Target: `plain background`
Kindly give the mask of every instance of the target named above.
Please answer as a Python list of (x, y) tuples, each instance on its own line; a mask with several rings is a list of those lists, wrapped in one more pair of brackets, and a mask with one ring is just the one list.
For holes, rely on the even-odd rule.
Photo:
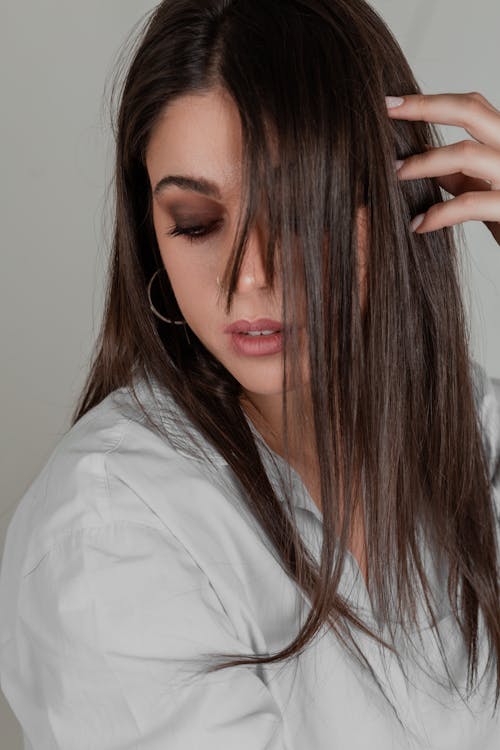
[[(156, 3), (139, 0), (25, 0), (21, 3), (1, 2), (2, 139), (1, 222), (3, 236), (0, 311), (2, 358), (1, 383), (2, 410), (1, 447), (0, 551), (10, 517), (21, 497), (69, 425), (69, 418), (86, 373), (91, 347), (97, 334), (102, 306), (103, 278), (110, 244), (105, 199), (111, 174), (112, 146), (105, 90), (118, 52), (129, 31)], [(500, 109), (500, 93), (498, 88), (500, 5), (496, 0), (478, 0), (474, 3), (451, 0), (373, 0), (372, 5), (383, 15), (403, 48), (424, 93), (479, 91)], [(485, 226), (478, 221), (463, 224), (467, 248), (463, 290), (470, 321), (474, 355), (492, 378), (500, 378), (500, 249)], [(0, 742), (2, 750), (21, 750), (22, 742), (18, 725), (4, 698), (0, 695)], [(470, 137), (462, 128), (438, 126), (448, 144)]]

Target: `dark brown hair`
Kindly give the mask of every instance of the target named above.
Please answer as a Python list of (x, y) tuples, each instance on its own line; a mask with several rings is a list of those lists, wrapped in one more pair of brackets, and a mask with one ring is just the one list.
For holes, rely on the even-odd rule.
[[(491, 645), (488, 664), (496, 664), (495, 710), (500, 692), (500, 605), (494, 507), (474, 389), (467, 323), (460, 291), (457, 248), (451, 227), (419, 235), (409, 232), (411, 218), (444, 199), (435, 179), (397, 181), (393, 160), (425, 151), (425, 144), (442, 145), (439, 133), (428, 123), (390, 120), (383, 97), (421, 92), (401, 49), (384, 22), (364, 0), (164, 0), (148, 15), (121, 84), (115, 82), (112, 97), (120, 96), (116, 122), (115, 225), (104, 318), (88, 378), (73, 416), (73, 423), (115, 389), (132, 386), (135, 375), (164, 384), (195, 425), (228, 462), (246, 493), (248, 506), (274, 546), (285, 570), (310, 599), (312, 611), (295, 640), (277, 654), (240, 656), (215, 668), (273, 662), (298, 655), (325, 623), (332, 627), (346, 648), (376, 676), (353, 638), (352, 625), (396, 653), (396, 647), (369, 629), (337, 591), (356, 503), (362, 503), (366, 523), (369, 584), (384, 624), (399, 620), (409, 638), (415, 619), (417, 595), (423, 595), (433, 626), (438, 620), (418, 543), (419, 526), (446, 567), (449, 598), (468, 653), (467, 687), (472, 691), (478, 668), (478, 617), (482, 614)], [(149, 309), (146, 291), (149, 278), (162, 263), (152, 221), (152, 195), (145, 164), (148, 139), (159, 116), (174, 99), (187, 93), (209, 91), (221, 85), (234, 97), (241, 118), (244, 156), (241, 224), (223, 280), (229, 311), (248, 234), (264, 196), (269, 232), (264, 254), (267, 280), (273, 286), (278, 245), (284, 322), (293, 324), (302, 312), (307, 326), (311, 392), (323, 511), (323, 546), (319, 568), (311, 559), (284, 504), (275, 496), (240, 403), (242, 387), (190, 330), (188, 344), (182, 327), (160, 322)], [(356, 209), (366, 207), (368, 222), (366, 308), (361, 308), (358, 283)], [(294, 336), (285, 331), (286, 364), (283, 385), (286, 447), (289, 378), (299, 383), (299, 348)], [(169, 312), (177, 306), (171, 287), (164, 289), (163, 301)], [(294, 424), (303, 418), (300, 402), (292, 407)], [(345, 512), (341, 522), (338, 498), (342, 498)]]

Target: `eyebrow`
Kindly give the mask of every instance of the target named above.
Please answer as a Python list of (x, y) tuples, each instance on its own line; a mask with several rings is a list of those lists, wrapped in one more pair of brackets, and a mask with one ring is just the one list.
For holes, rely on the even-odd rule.
[(169, 175), (164, 177), (158, 182), (153, 191), (154, 195), (158, 195), (169, 186), (173, 185), (185, 190), (195, 191), (204, 195), (221, 200), (221, 194), (217, 184), (203, 178), (196, 178), (179, 175)]

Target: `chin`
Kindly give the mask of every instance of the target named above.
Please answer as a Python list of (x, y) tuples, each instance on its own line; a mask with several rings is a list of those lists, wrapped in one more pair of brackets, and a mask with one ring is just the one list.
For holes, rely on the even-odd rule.
[[(248, 365), (247, 367), (231, 368), (230, 371), (233, 376), (247, 392), (262, 395), (279, 395), (282, 391), (282, 384), (283, 370), (281, 365), (273, 366), (263, 361), (257, 367), (253, 363)], [(261, 372), (256, 371), (259, 368)]]

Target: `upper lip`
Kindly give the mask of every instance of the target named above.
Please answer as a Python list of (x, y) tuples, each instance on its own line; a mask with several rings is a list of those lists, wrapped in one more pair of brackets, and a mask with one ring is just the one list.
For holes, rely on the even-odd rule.
[(282, 330), (283, 326), (281, 322), (271, 319), (261, 318), (253, 321), (249, 321), (242, 319), (235, 322), (225, 328), (225, 332), (232, 333), (238, 333), (252, 331), (271, 330), (275, 331)]

